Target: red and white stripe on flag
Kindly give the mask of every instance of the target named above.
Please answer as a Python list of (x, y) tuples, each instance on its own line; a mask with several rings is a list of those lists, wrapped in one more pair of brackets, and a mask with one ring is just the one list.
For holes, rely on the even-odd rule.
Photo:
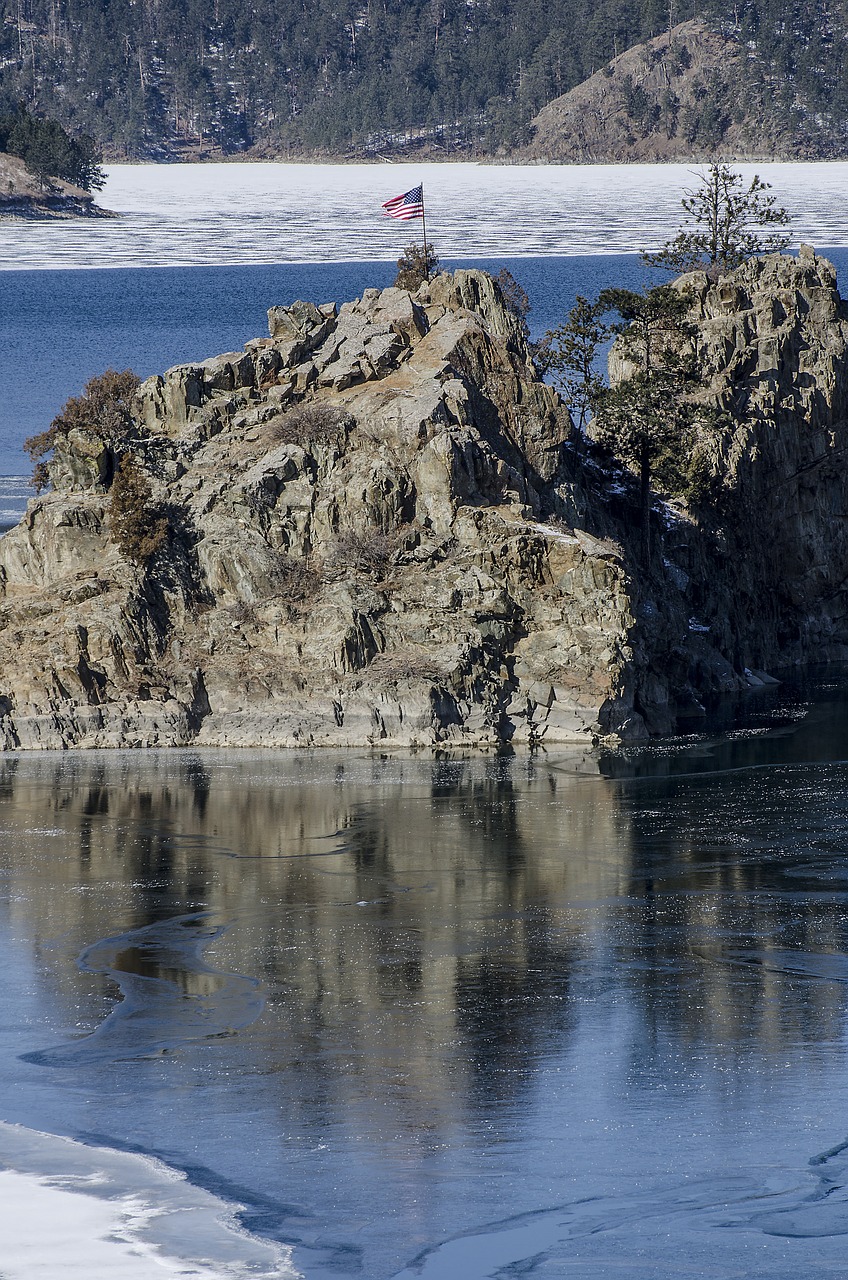
[(410, 220), (423, 217), (424, 212), (423, 193), (423, 184), (422, 184), (401, 195), (395, 197), (383, 204), (383, 209), (386, 216), (401, 220)]

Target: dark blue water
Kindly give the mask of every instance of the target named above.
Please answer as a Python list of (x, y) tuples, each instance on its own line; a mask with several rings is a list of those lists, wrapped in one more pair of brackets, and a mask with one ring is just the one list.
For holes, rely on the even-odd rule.
[[(365, 287), (390, 285), (397, 269), (394, 263), (308, 264), (247, 267), (174, 268), (0, 272), (0, 475), (20, 475), (31, 468), (21, 446), (26, 437), (44, 429), (70, 395), (79, 393), (86, 379), (109, 367), (134, 369), (143, 378), (177, 364), (240, 348), (248, 338), (267, 335), (267, 308), (299, 298), (341, 302), (359, 296)], [(530, 319), (535, 334), (561, 323), (578, 292), (591, 295), (610, 285), (640, 288), (648, 277), (637, 255), (602, 257), (523, 258), (448, 263), (452, 266), (481, 266), (496, 274), (505, 265), (524, 286), (533, 304)]]

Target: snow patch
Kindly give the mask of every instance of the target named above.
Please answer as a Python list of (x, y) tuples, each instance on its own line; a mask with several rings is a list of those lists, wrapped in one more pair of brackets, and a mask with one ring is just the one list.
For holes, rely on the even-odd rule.
[(3, 1280), (39, 1280), (43, 1277), (83, 1280), (109, 1276), (109, 1280), (152, 1280), (153, 1276), (219, 1280), (295, 1280), (302, 1274), (293, 1267), (289, 1249), (251, 1237), (238, 1226), (235, 1216), (238, 1206), (229, 1204), (188, 1182), (184, 1175), (150, 1157), (82, 1144), (62, 1137), (0, 1122), (0, 1232)]

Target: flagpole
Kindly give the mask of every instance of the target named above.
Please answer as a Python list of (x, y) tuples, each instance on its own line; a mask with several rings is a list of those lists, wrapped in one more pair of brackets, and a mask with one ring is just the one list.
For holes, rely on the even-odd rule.
[(422, 227), (425, 267), (425, 278), (427, 283), (429, 283), (429, 265), (427, 249), (425, 208), (423, 182), (421, 187), (422, 205)]

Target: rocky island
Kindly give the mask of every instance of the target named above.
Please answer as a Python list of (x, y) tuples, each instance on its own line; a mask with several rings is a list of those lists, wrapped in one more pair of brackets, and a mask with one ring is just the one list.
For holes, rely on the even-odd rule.
[(0, 540), (0, 739), (5, 749), (171, 745), (363, 746), (444, 749), (585, 743), (666, 733), (702, 714), (706, 698), (768, 680), (782, 666), (848, 656), (847, 314), (832, 266), (805, 247), (798, 259), (777, 255), (753, 259), (717, 282), (698, 272), (677, 283), (688, 292), (710, 399), (732, 415), (714, 440), (711, 503), (699, 511), (654, 495), (650, 558), (645, 560), (637, 526), (638, 489), (633, 476), (575, 429), (567, 407), (534, 370), (522, 325), (491, 278), (478, 270), (442, 274), (416, 291), (376, 288), (341, 306), (300, 302), (269, 310), (270, 336), (196, 365), (178, 366), (141, 384), (129, 412), (57, 434), (48, 468), (50, 489), (31, 500), (24, 520)]

